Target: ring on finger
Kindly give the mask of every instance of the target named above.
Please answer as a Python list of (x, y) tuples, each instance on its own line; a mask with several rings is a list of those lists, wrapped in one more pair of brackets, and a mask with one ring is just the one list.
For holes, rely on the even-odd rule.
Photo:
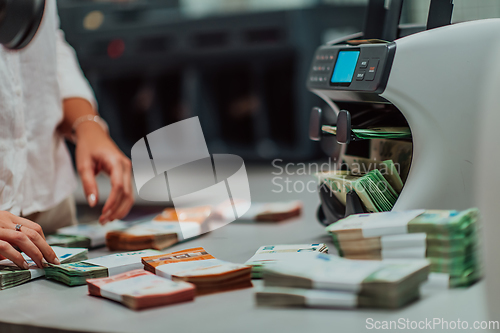
[(21, 230), (22, 225), (20, 224), (16, 224), (15, 229), (15, 230), (20, 232)]

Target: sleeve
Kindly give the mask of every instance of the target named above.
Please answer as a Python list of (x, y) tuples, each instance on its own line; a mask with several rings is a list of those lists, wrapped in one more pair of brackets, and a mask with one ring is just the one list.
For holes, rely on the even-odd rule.
[(57, 74), (60, 91), (62, 99), (75, 98), (82, 98), (88, 100), (94, 107), (97, 112), (97, 103), (92, 89), (88, 81), (85, 77), (78, 62), (75, 50), (66, 42), (63, 31), (59, 27), (59, 18), (57, 17), (56, 41), (57, 61)]

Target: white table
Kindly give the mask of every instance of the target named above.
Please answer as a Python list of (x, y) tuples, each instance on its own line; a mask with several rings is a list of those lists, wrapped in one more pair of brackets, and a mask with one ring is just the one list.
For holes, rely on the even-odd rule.
[[(438, 318), (448, 321), (467, 320), (470, 326), (476, 321), (487, 320), (486, 307), (484, 300), (484, 285), (481, 281), (468, 289), (456, 289), (424, 294), (422, 299), (400, 310), (370, 310), (366, 309), (348, 310), (279, 308), (256, 307), (254, 299), (254, 288), (198, 297), (192, 302), (135, 312), (117, 303), (104, 299), (88, 296), (86, 286), (69, 287), (50, 280), (40, 279), (14, 288), (0, 291), (0, 332), (49, 332), (45, 328), (51, 328), (63, 331), (106, 332), (193, 332), (214, 333), (229, 332), (233, 333), (248, 332), (343, 332), (355, 332), (376, 331), (367, 329), (367, 320), (390, 321), (404, 320), (417, 321)], [(235, 222), (194, 240), (172, 247), (172, 251), (201, 246), (216, 257), (228, 261), (243, 263), (262, 245), (273, 244), (312, 243), (325, 242), (333, 249), (333, 244), (321, 225), (316, 221), (315, 214), (319, 200), (316, 193), (273, 193), (278, 187), (272, 184), (272, 168), (250, 168), (249, 173), (253, 201), (280, 201), (300, 198), (305, 203), (302, 218), (278, 223), (249, 223)], [(306, 176), (291, 176), (289, 180), (306, 182), (312, 179)], [(109, 253), (104, 249), (90, 252), (93, 257)], [(260, 285), (259, 280), (253, 285)], [(476, 332), (469, 328), (468, 332)], [(435, 329), (440, 332), (448, 331)]]

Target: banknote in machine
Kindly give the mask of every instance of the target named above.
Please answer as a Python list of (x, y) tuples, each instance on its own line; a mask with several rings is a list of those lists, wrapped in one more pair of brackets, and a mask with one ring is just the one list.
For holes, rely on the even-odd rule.
[(367, 212), (375, 212), (388, 211), (392, 209), (399, 195), (381, 173), (377, 168), (362, 176), (356, 175), (342, 171), (334, 171), (318, 174), (321, 183), (327, 186), (330, 190), (339, 200), (342, 204), (346, 205), (346, 196), (351, 190), (356, 191)]
[(137, 251), (113, 254), (109, 255), (68, 264), (55, 265), (49, 264), (45, 269), (45, 274), (48, 279), (52, 279), (63, 283), (70, 286), (84, 285), (87, 279), (94, 278), (109, 277), (107, 276), (118, 274), (132, 270), (142, 268), (141, 256), (145, 256), (158, 254), (160, 252), (153, 250)]
[(135, 310), (189, 301), (194, 299), (196, 293), (196, 289), (194, 285), (190, 283), (182, 281), (174, 281), (160, 277), (142, 269), (138, 269), (108, 277), (87, 280), (88, 290), (90, 295), (106, 298), (119, 302), (130, 308)]
[[(36, 278), (44, 276), (45, 272), (43, 268), (38, 268), (33, 260), (23, 253), (22, 254), (23, 256), (30, 267), (30, 268), (26, 270), (18, 267), (12, 261), (5, 259), (0, 261), (0, 290), (10, 288), (24, 283)], [(52, 246), (52, 248), (62, 264), (87, 259), (88, 250), (84, 248), (65, 248), (56, 246)]]
[(271, 265), (275, 262), (289, 257), (295, 253), (313, 252), (326, 253), (328, 252), (328, 247), (323, 243), (319, 243), (315, 244), (296, 244), (274, 245), (268, 245), (260, 247), (256, 252), (245, 264), (252, 267), (252, 278), (262, 278), (262, 269), (267, 265)]
[(197, 295), (200, 295), (252, 287), (251, 278), (251, 268), (245, 265), (232, 263), (217, 259), (208, 253), (202, 248), (194, 248), (168, 254), (146, 257), (142, 258), (146, 270), (151, 271), (157, 275), (177, 281), (183, 281), (190, 282), (196, 285)]
[(411, 164), (413, 148), (412, 142), (399, 140), (379, 139), (372, 139), (370, 142), (370, 159), (379, 161), (392, 160), (399, 168), (401, 177), (404, 183), (407, 178)]

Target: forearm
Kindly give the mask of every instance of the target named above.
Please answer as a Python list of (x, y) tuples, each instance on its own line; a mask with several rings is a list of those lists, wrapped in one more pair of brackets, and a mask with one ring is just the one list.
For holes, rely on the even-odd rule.
[[(82, 117), (89, 116), (94, 116), (98, 114), (90, 102), (82, 98), (70, 98), (63, 100), (63, 109), (64, 117), (58, 129), (62, 135), (68, 138), (72, 138), (73, 127), (76, 121)], [(85, 121), (78, 124), (74, 134), (77, 136), (90, 134), (91, 135), (107, 135), (102, 126), (95, 122), (91, 121)]]

